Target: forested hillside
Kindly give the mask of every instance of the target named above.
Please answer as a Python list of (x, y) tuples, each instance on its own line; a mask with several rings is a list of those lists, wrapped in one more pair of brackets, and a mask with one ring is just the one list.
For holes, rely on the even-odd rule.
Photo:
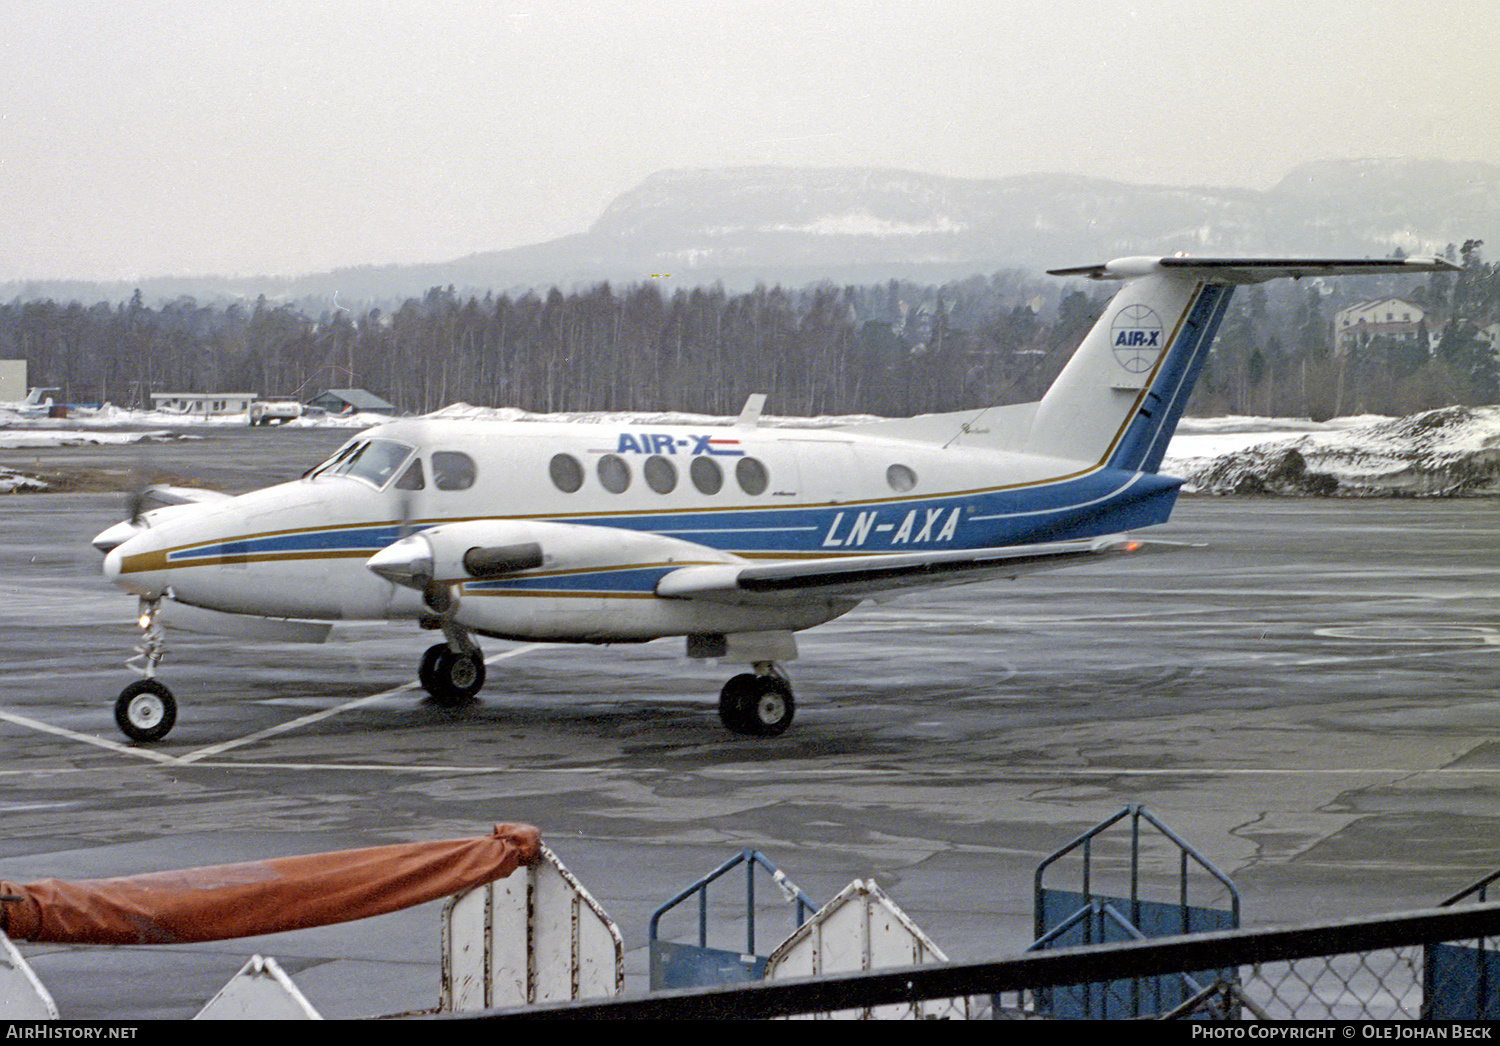
[[(732, 415), (754, 391), (769, 394), (768, 411), (784, 415), (871, 413), (892, 416), (1035, 399), (1048, 384), (1113, 292), (1111, 284), (1085, 285), (1014, 271), (934, 287), (901, 282), (862, 286), (761, 287), (743, 294), (716, 288), (665, 290), (660, 282), (475, 297), (437, 288), (393, 306), (310, 312), (274, 301), (209, 306), (186, 299), (147, 305), (139, 292), (126, 304), (18, 300), (0, 306), (0, 358), (26, 358), (32, 384), (61, 387), (68, 402), (146, 403), (149, 391), (254, 391), (266, 397), (307, 398), (328, 387), (365, 387), (413, 413), (460, 401), (541, 411), (668, 409)], [(1496, 355), (1481, 333), (1500, 316), (1500, 268), (1483, 260), (1479, 241), (1448, 251), (1463, 267), (1459, 274), (1360, 280), (1281, 282), (1237, 293), (1190, 411), (1323, 417), (1364, 412), (1399, 414), (1450, 404), (1485, 404), (1498, 399)], [(1332, 316), (1351, 302), (1386, 296), (1402, 297), (1425, 310), (1423, 337), (1413, 343), (1375, 339), (1346, 353), (1334, 352)]]

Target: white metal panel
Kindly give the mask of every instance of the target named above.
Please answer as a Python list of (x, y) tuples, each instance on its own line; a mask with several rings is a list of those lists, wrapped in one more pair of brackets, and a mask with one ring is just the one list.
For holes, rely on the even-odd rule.
[[(939, 948), (870, 880), (856, 880), (847, 886), (777, 948), (767, 960), (765, 976), (767, 980), (836, 974), (949, 961)], [(832, 1012), (812, 1016), (848, 1019), (926, 1019), (931, 1018), (968, 1019), (967, 999), (947, 999)]]
[(504, 879), (457, 896), (444, 911), (442, 1010), (460, 1011), (615, 995), (623, 988), (623, 943), (619, 932), (605, 912), (545, 845), (543, 860)]
[(445, 906), (442, 919), (442, 989), (440, 1008), (444, 1011), (461, 1011), (485, 1008), (488, 979), (486, 964), (491, 906), (489, 890), (476, 889), (456, 897)]
[(53, 999), (19, 951), (4, 933), (0, 931), (0, 1018), (8, 1020), (41, 1020), (58, 1019), (59, 1015)]
[(256, 955), (215, 995), (193, 1019), (198, 1020), (322, 1020), (321, 1016), (280, 967), (273, 958)]
[(534, 986), (531, 939), (532, 897), (534, 876), (530, 868), (521, 868), (511, 875), (480, 890), (488, 899), (490, 907), (488, 931), (483, 940), (488, 977), (485, 986), (486, 1005), (492, 1007), (523, 1004), (532, 1001)]

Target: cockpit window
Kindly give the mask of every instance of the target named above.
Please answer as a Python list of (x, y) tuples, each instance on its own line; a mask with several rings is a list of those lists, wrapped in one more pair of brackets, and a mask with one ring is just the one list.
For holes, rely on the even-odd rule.
[(336, 474), (352, 476), (370, 483), (378, 489), (384, 487), (414, 450), (411, 446), (391, 440), (372, 439), (361, 446), (334, 469)]
[(348, 457), (360, 444), (360, 440), (356, 438), (349, 441), (344, 445), (332, 456), (307, 471), (304, 476), (310, 478), (328, 471)]
[(421, 490), (425, 488), (424, 477), (421, 459), (416, 457), (410, 464), (395, 485), (395, 489), (404, 490)]

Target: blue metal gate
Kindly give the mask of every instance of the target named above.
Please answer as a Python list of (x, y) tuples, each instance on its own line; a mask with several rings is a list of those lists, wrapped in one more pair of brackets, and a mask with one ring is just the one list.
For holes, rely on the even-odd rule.
[[(1035, 941), (1028, 950), (1137, 940), (1239, 927), (1239, 894), (1231, 881), (1158, 819), (1137, 805), (1132, 805), (1088, 831), (1040, 863), (1035, 874)], [(1213, 984), (1230, 985), (1237, 982), (1237, 970), (1225, 968), (1051, 989), (1036, 994), (1037, 1011), (1055, 1018), (1098, 1019), (1134, 1018), (1168, 1013)], [(1143, 898), (1142, 831), (1143, 825), (1176, 852), (1175, 897), (1169, 900)], [(1125, 891), (1114, 895), (1097, 888), (1101, 847), (1111, 850), (1106, 861), (1118, 867), (1125, 857), (1128, 880)], [(1068, 890), (1044, 887), (1045, 873), (1069, 856), (1079, 860), (1080, 888)], [(1192, 888), (1199, 880), (1230, 901), (1226, 909), (1193, 903)], [(1103, 834), (1128, 817), (1129, 836), (1123, 853)], [(1204, 874), (1192, 876), (1194, 868)]]
[[(778, 868), (757, 850), (746, 849), (676, 895), (653, 913), (649, 925), (651, 989), (712, 986), (761, 979), (767, 956), (756, 954), (756, 868), (760, 869), (782, 895), (791, 911), (791, 925), (771, 942), (771, 950), (803, 923), (818, 907)], [(709, 886), (739, 866), (744, 866), (745, 944), (743, 951), (709, 946)], [(662, 916), (689, 898), (697, 896), (697, 945), (661, 940), (660, 927)]]
[[(1494, 938), (1480, 937), (1471, 946), (1449, 943), (1428, 945), (1425, 949), (1423, 987), (1422, 1018), (1428, 1020), (1500, 1020), (1500, 952), (1496, 951)], [(1450, 907), (1467, 900), (1485, 904), (1489, 887), (1500, 879), (1500, 870), (1496, 870), (1443, 902), (1438, 907)]]

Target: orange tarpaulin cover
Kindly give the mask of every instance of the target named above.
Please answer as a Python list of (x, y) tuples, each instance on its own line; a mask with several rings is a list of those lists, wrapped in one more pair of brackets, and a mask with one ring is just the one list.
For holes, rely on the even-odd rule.
[(41, 942), (107, 944), (165, 944), (229, 939), (350, 921), (399, 910), (508, 876), (519, 866), (534, 863), (541, 853), (538, 831), (529, 825), (501, 824), (487, 837), (402, 844), (109, 879), (74, 881), (46, 880), (26, 885), (0, 881), (0, 894), (12, 898), (0, 902), (0, 928), (13, 939)]

